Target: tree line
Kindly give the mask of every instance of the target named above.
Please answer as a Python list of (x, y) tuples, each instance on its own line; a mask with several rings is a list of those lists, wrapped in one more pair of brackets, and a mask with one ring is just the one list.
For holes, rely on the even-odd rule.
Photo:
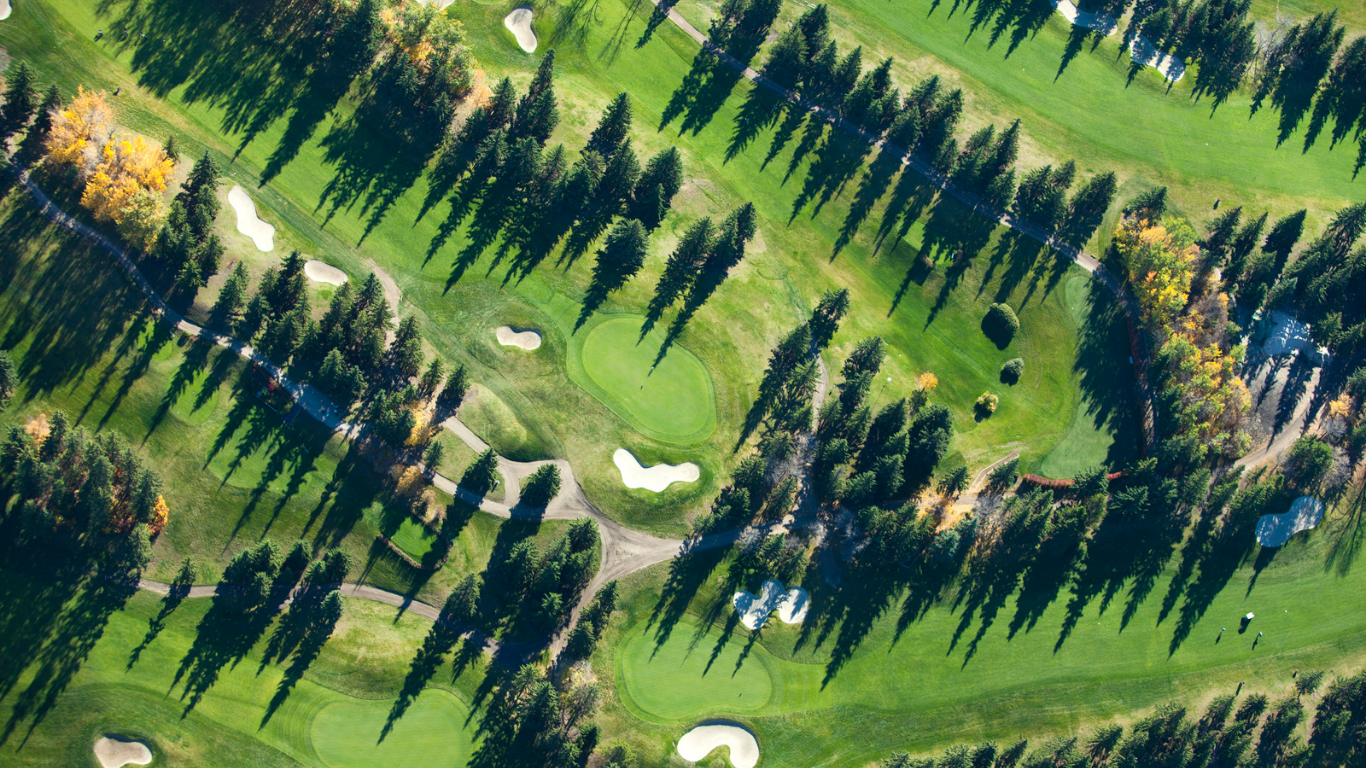
[[(1324, 672), (1296, 672), (1292, 692), (1274, 700), (1263, 693), (1218, 695), (1202, 709), (1177, 702), (1166, 703), (1128, 727), (1117, 724), (1099, 726), (1086, 735), (1035, 740), (1021, 739), (1007, 745), (986, 742), (976, 745), (956, 745), (934, 757), (916, 758), (899, 751), (878, 764), (883, 768), (1134, 768), (1156, 766), (1167, 768), (1286, 768), (1309, 765), (1359, 765), (1362, 758), (1360, 737), (1366, 727), (1366, 673), (1336, 678), (1320, 693)], [(1307, 729), (1308, 739), (1299, 735)]]
[(1073, 245), (1082, 245), (1099, 226), (1118, 189), (1114, 173), (1102, 173), (1083, 182), (1069, 200), (1067, 194), (1076, 180), (1076, 166), (1071, 161), (1056, 169), (1050, 165), (1032, 170), (1019, 177), (1016, 168), (1021, 128), (1018, 119), (1004, 130), (988, 125), (961, 142), (957, 135), (965, 100), (962, 88), (949, 89), (938, 76), (927, 77), (904, 95), (893, 83), (891, 71), (894, 61), (889, 57), (865, 72), (861, 46), (842, 55), (831, 35), (828, 9), (823, 3), (805, 12), (774, 44), (763, 73), (807, 102), (834, 112), (875, 137), (885, 139), (894, 152), (918, 155), (945, 173), (958, 188), (1001, 210), (1013, 210), (1029, 222)]

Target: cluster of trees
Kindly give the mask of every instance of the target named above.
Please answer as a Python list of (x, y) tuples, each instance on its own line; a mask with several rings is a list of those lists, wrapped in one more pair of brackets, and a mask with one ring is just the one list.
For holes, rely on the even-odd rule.
[[(103, 91), (89, 92), (82, 89), (65, 109), (53, 110), (45, 103), (44, 108), (56, 114), (43, 113), (29, 131), (42, 131), (48, 160), (55, 166), (70, 168), (82, 186), (81, 204), (98, 220), (112, 222), (124, 238), (136, 246), (147, 247), (153, 244), (166, 218), (166, 207), (162, 196), (174, 170), (174, 161), (161, 146), (142, 137), (118, 138), (114, 136), (114, 112)], [(28, 111), (36, 100), (31, 77), (15, 78), (6, 95), (6, 104), (16, 104), (16, 110)], [(16, 87), (29, 90), (24, 94), (13, 93)], [(21, 127), (6, 120), (6, 129)]]
[(594, 564), (600, 549), (599, 534), (594, 520), (585, 518), (574, 521), (548, 552), (541, 553), (533, 540), (525, 539), (512, 546), (497, 567), (506, 595), (532, 625), (542, 630), (554, 629), (563, 621), (577, 602), (580, 594), (592, 577)]
[(1366, 365), (1359, 365), (1348, 377), (1342, 392), (1330, 402), (1326, 413), (1323, 418), (1321, 433), (1323, 441), (1332, 446), (1333, 460), (1333, 472), (1338, 472), (1342, 468), (1353, 468), (1366, 457)]
[(601, 700), (601, 684), (577, 667), (560, 676), (550, 674), (546, 668), (528, 663), (498, 687), (486, 722), (490, 724), (479, 751), (488, 754), (487, 759), (475, 758), (480, 764), (508, 765), (517, 768), (555, 766), (559, 768), (585, 768), (597, 747), (600, 737), (599, 728), (591, 720)]
[(576, 658), (585, 659), (591, 656), (616, 607), (618, 585), (615, 579), (602, 586), (587, 607), (582, 611), (574, 628), (567, 639), (566, 652)]
[(1197, 93), (1210, 92), (1220, 103), (1241, 83), (1256, 60), (1258, 52), (1255, 36), (1255, 23), (1249, 18), (1250, 0), (1148, 0), (1137, 4), (1135, 19), (1126, 32), (1126, 38), (1132, 38), (1140, 31), (1157, 49), (1173, 52), (1188, 63), (1198, 64)]
[[(224, 248), (213, 228), (220, 206), (217, 196), (220, 172), (207, 152), (194, 165), (189, 176), (170, 205), (165, 225), (157, 241), (157, 253), (176, 274), (176, 283), (183, 291), (192, 292), (207, 284), (208, 278), (218, 272)], [(244, 289), (245, 268), (239, 264), (233, 291), (227, 292), (228, 299), (219, 298), (220, 305)]]
[(162, 495), (162, 479), (118, 433), (110, 431), (92, 437), (83, 427), (73, 426), (63, 412), (56, 411), (49, 422), (38, 416), (27, 428), (12, 425), (0, 450), (0, 497), (12, 499), (6, 519), (15, 541), (33, 545), (84, 547), (107, 554), (130, 573), (140, 572), (151, 558), (151, 539), (166, 526), (169, 509)]
[(225, 567), (215, 603), (235, 612), (248, 613), (264, 610), (272, 612), (283, 601), (285, 594), (297, 585), (303, 588), (291, 608), (291, 612), (308, 613), (321, 609), (329, 628), (341, 617), (342, 605), (339, 589), (352, 567), (350, 555), (340, 548), (329, 549), (321, 558), (314, 559), (312, 551), (303, 541), (297, 541), (288, 553), (283, 553), (273, 540), (265, 539), (255, 546), (238, 552)]
[[(380, 12), (377, 0), (362, 0), (340, 26), (343, 33), (336, 37), (342, 47), (342, 59), (370, 64), (379, 52), (378, 62), (370, 73), (371, 84), (364, 110), (367, 117), (395, 136), (408, 141), (434, 143), (446, 134), (460, 100), (470, 89), (473, 78), (473, 60), (460, 22), (434, 5), (404, 2)], [(388, 46), (377, 46), (377, 33), (381, 31)]]
[(475, 223), (480, 242), (491, 242), (500, 231), (508, 247), (520, 250), (520, 268), (525, 274), (567, 237), (567, 258), (577, 258), (611, 226), (605, 245), (599, 249), (583, 320), (613, 291), (625, 284), (643, 266), (649, 233), (664, 220), (682, 183), (681, 156), (675, 147), (661, 151), (642, 166), (629, 137), (633, 117), (629, 97), (623, 92), (607, 106), (574, 165), (562, 144), (546, 151), (545, 145), (559, 120), (553, 87), (554, 51), (546, 54), (526, 93), (519, 98), (510, 80), (501, 81), (487, 105), (477, 108), (445, 145), (433, 173), (434, 185), (428, 204), (455, 188), (451, 225), (460, 223), (473, 200), (480, 199), (480, 210)]
[(1154, 382), (1159, 394), (1159, 425), (1168, 437), (1193, 437), (1200, 445), (1201, 459), (1242, 455), (1250, 442), (1243, 428), (1243, 419), (1252, 402), (1240, 373), (1245, 349), (1239, 341), (1239, 329), (1229, 321), (1229, 298), (1209, 276), (1209, 272), (1236, 249), (1245, 254), (1255, 244), (1262, 223), (1255, 224), (1249, 237), (1237, 228), (1237, 214), (1223, 216), (1200, 247), (1195, 231), (1182, 219), (1164, 219), (1165, 195), (1161, 190), (1130, 206), (1112, 241), (1126, 271), (1147, 330), (1158, 340), (1158, 351), (1154, 358)]
[(1273, 289), (1273, 296), (1283, 296), (1297, 308), (1300, 318), (1313, 326), (1315, 340), (1348, 359), (1366, 352), (1366, 245), (1357, 246), (1366, 228), (1366, 203), (1359, 203), (1339, 211), (1324, 233), (1308, 246), (1286, 272), (1282, 282)]
[[(1201, 711), (1173, 702), (1158, 707), (1155, 712), (1127, 728), (1116, 724), (1101, 726), (1085, 737), (1051, 738), (1032, 748), (1025, 738), (1003, 747), (989, 741), (975, 746), (955, 745), (937, 757), (917, 758), (898, 752), (881, 762), (880, 768), (1136, 768), (1140, 766), (1164, 766), (1168, 768), (1215, 768), (1219, 766), (1274, 768), (1309, 765), (1356, 765), (1361, 758), (1361, 735), (1366, 726), (1366, 673), (1334, 680), (1324, 692), (1310, 719), (1303, 699), (1313, 697), (1324, 677), (1322, 671), (1296, 675), (1293, 693), (1274, 701), (1263, 694), (1217, 696)], [(1311, 734), (1307, 742), (1297, 733), (1302, 725), (1309, 725)]]
[(1031, 171), (1022, 178), (1017, 192), (1017, 160), (1021, 128), (1018, 119), (1001, 132), (989, 125), (976, 132), (960, 147), (955, 135), (965, 102), (962, 89), (948, 90), (937, 76), (928, 77), (904, 96), (891, 81), (892, 59), (888, 58), (871, 70), (863, 73), (861, 47), (841, 57), (830, 33), (828, 9), (822, 3), (806, 12), (776, 41), (764, 70), (765, 74), (809, 101), (839, 113), (875, 136), (886, 138), (894, 146), (920, 155), (949, 174), (954, 184), (994, 207), (1007, 211), (1012, 205), (1026, 219), (1051, 233), (1056, 232), (1073, 244), (1084, 242), (1098, 227), (1118, 188), (1113, 172), (1100, 174), (1086, 181), (1069, 202), (1066, 193), (1076, 179), (1075, 163), (1069, 162), (1057, 170), (1048, 165)]

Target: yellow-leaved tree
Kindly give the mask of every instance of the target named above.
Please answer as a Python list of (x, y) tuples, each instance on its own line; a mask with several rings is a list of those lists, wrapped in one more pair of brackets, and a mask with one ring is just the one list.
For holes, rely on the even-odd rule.
[(1186, 305), (1193, 277), (1198, 266), (1199, 250), (1194, 232), (1184, 220), (1177, 220), (1168, 225), (1153, 223), (1141, 218), (1129, 218), (1122, 223), (1115, 235), (1115, 244), (1126, 266), (1145, 324), (1156, 330), (1166, 327)]
[(168, 520), (169, 508), (162, 495), (158, 495), (156, 502), (153, 509), (152, 519), (148, 526), (153, 535), (160, 533), (165, 527)]
[(140, 246), (147, 246), (156, 235), (164, 218), (165, 207), (161, 196), (173, 171), (174, 163), (160, 146), (139, 136), (131, 139), (110, 140), (101, 150), (101, 160), (86, 184), (81, 203), (99, 220), (112, 220), (129, 240)]
[(84, 175), (97, 161), (97, 153), (108, 138), (112, 129), (114, 116), (104, 91), (90, 92), (79, 86), (76, 98), (55, 116), (46, 144), (49, 159), (57, 163), (76, 166)]

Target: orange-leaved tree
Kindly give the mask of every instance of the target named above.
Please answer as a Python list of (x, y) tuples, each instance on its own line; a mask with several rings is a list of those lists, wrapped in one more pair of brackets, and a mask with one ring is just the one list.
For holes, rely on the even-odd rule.
[(88, 172), (98, 160), (97, 153), (111, 134), (114, 116), (104, 91), (92, 92), (80, 87), (77, 95), (67, 107), (59, 111), (54, 119), (46, 144), (49, 159), (59, 164), (74, 165), (83, 174)]

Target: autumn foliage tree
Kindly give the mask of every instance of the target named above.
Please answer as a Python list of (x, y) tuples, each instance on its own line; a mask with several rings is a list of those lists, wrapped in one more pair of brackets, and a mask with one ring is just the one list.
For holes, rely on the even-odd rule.
[(114, 115), (104, 91), (90, 92), (81, 87), (75, 99), (55, 116), (47, 140), (48, 159), (58, 164), (74, 166), (82, 173), (92, 170), (97, 162), (98, 152), (111, 133)]
[(1130, 282), (1146, 323), (1151, 328), (1166, 327), (1187, 303), (1194, 274), (1198, 264), (1199, 249), (1195, 244), (1195, 233), (1184, 221), (1178, 220), (1169, 227), (1143, 218), (1129, 218), (1122, 223), (1115, 237), (1115, 243), (1130, 276)]
[(159, 146), (139, 136), (131, 139), (109, 140), (100, 151), (101, 159), (86, 184), (81, 203), (99, 220), (113, 221), (128, 241), (140, 247), (148, 246), (159, 232), (165, 216), (165, 208), (162, 196), (175, 164)]

